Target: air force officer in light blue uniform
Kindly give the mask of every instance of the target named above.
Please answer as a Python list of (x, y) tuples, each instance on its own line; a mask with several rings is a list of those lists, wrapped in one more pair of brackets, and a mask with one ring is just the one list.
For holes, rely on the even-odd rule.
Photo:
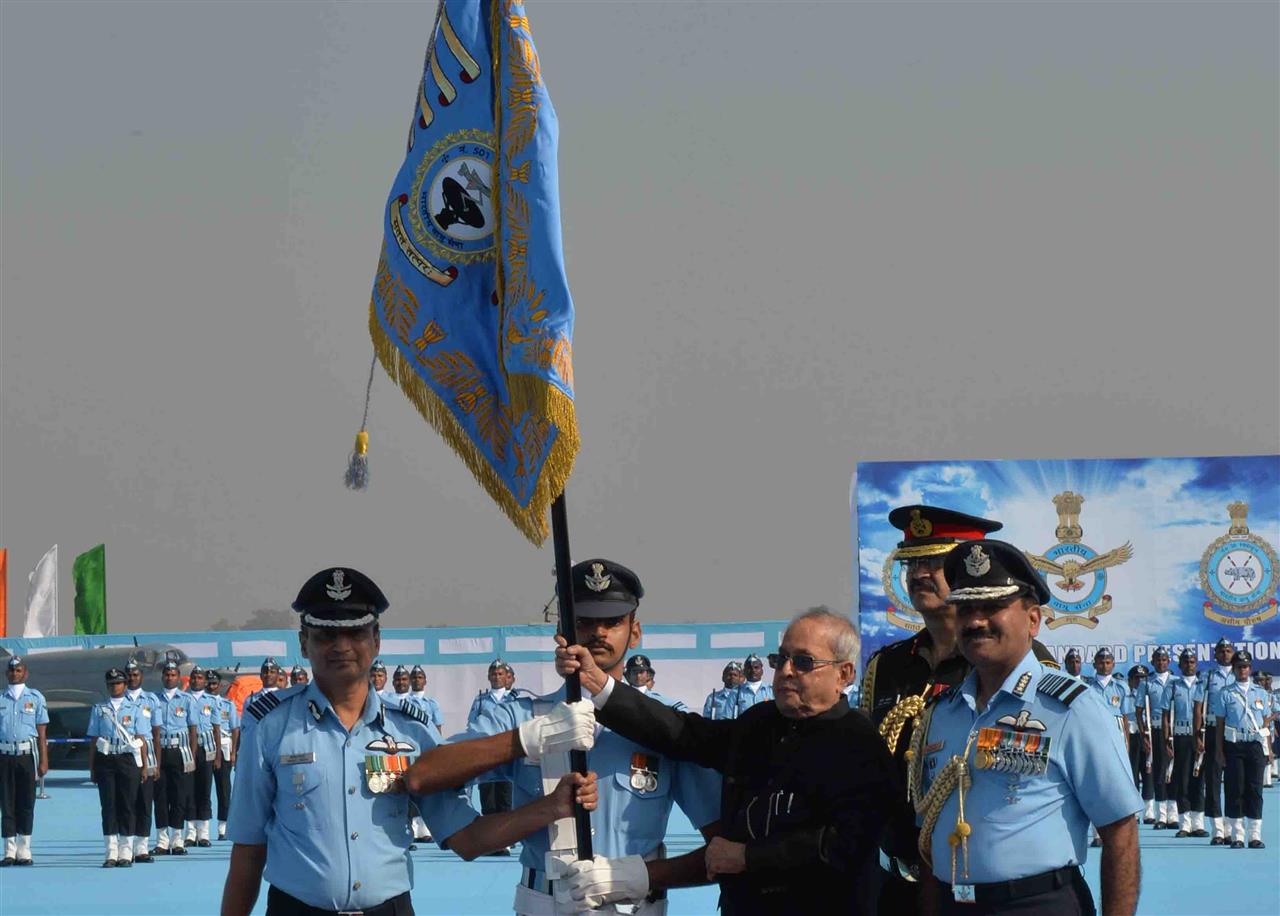
[(359, 912), (369, 916), (411, 916), (412, 865), (408, 855), (407, 802), (412, 798), (441, 844), (466, 859), (519, 840), (523, 835), (572, 812), (573, 796), (590, 808), (595, 800), (593, 781), (574, 774), (563, 779), (553, 794), (522, 811), (481, 818), (460, 792), (403, 793), (410, 761), (438, 744), (431, 729), (416, 709), (389, 707), (368, 686), (368, 669), (381, 644), (378, 617), (389, 604), (372, 580), (351, 568), (332, 568), (316, 574), (303, 586), (293, 607), (302, 614), (301, 649), (313, 666), (314, 682), (266, 695), (247, 709), (246, 717), (258, 720), (242, 747), (227, 834), (234, 844), (222, 902), (222, 916), (247, 916), (254, 906), (263, 876), (270, 883), (267, 916), (298, 916), (315, 912)]
[(948, 556), (943, 567), (957, 611), (961, 653), (975, 668), (961, 684), (944, 693), (930, 711), (927, 726), (914, 734), (911, 785), (921, 824), (921, 851), (933, 874), (923, 889), (942, 913), (1033, 912), (1044, 915), (1093, 913), (1092, 895), (1080, 871), (1087, 857), (1087, 825), (1095, 823), (1103, 841), (1102, 912), (1124, 916), (1135, 911), (1139, 880), (1138, 830), (1133, 815), (1142, 808), (1114, 711), (1080, 680), (1045, 669), (1032, 654), (1032, 638), (1040, 632), (1041, 604), (1049, 602), (1049, 590), (1019, 549), (997, 540), (962, 542)]

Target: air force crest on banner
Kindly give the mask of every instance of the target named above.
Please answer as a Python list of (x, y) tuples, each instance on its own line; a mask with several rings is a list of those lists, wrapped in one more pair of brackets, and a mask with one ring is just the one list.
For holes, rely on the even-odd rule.
[(339, 601), (344, 600), (351, 594), (352, 588), (344, 583), (345, 575), (344, 570), (338, 569), (334, 569), (332, 575), (332, 579), (330, 583), (326, 584), (325, 589), (329, 598)]
[(1085, 499), (1083, 495), (1065, 491), (1052, 498), (1060, 521), (1054, 533), (1059, 542), (1042, 555), (1026, 552), (1027, 558), (1036, 569), (1044, 574), (1051, 593), (1051, 599), (1043, 609), (1047, 626), (1052, 629), (1069, 623), (1094, 628), (1098, 623), (1097, 617), (1112, 609), (1112, 597), (1107, 592), (1107, 569), (1127, 562), (1134, 555), (1131, 542), (1101, 554), (1082, 542), (1083, 530), (1079, 522), (1080, 508)]
[(495, 255), (495, 205), (494, 196), (495, 139), (490, 132), (468, 129), (451, 133), (440, 139), (421, 160), (414, 180), (409, 218), (415, 242), (446, 261), (464, 264), (493, 259)]
[(584, 580), (587, 588), (596, 592), (601, 592), (605, 591), (610, 587), (611, 581), (611, 576), (604, 574), (604, 566), (599, 563), (592, 563), (592, 573), (587, 575)]
[(1227, 506), (1231, 521), (1229, 532), (1211, 543), (1203, 554), (1200, 566), (1200, 582), (1207, 599), (1203, 606), (1204, 616), (1217, 622), (1241, 627), (1260, 623), (1277, 615), (1277, 555), (1273, 547), (1258, 535), (1250, 533), (1247, 523), (1248, 503), (1237, 501)]

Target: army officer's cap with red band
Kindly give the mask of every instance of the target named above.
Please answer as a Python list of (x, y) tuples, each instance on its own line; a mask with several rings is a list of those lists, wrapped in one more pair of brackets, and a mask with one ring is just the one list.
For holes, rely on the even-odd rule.
[(1001, 522), (969, 515), (945, 508), (922, 505), (898, 507), (890, 512), (888, 518), (891, 525), (903, 532), (904, 539), (898, 543), (896, 559), (908, 559), (949, 553), (961, 541), (983, 539), (986, 535), (1003, 527)]

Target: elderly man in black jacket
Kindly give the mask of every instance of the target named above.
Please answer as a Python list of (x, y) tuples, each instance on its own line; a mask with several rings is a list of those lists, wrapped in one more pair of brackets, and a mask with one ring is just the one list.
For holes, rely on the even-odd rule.
[[(842, 691), (854, 678), (857, 633), (847, 619), (823, 610), (800, 613), (789, 625), (778, 652), (770, 654), (775, 700), (757, 705), (734, 720), (708, 720), (694, 713), (678, 712), (603, 674), (584, 647), (559, 644), (556, 665), (561, 674), (579, 672), (584, 692), (592, 694), (600, 724), (671, 757), (691, 761), (724, 773), (721, 806), (723, 833), (705, 848), (707, 876), (721, 885), (720, 907), (726, 916), (812, 912), (857, 913), (865, 910), (872, 891), (865, 883), (897, 789), (894, 767), (884, 743), (863, 713), (850, 709)], [(610, 903), (610, 891), (627, 883), (612, 860), (600, 858), (573, 864), (559, 887), (558, 899), (585, 909)]]

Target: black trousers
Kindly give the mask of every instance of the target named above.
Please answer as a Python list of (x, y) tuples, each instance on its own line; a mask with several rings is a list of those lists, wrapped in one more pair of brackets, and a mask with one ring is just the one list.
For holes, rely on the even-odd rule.
[(231, 774), (232, 768), (224, 758), (221, 767), (212, 773), (217, 804), (216, 816), (219, 821), (226, 821), (228, 814), (231, 795)]
[(177, 748), (163, 748), (160, 752), (160, 778), (157, 783), (155, 792), (156, 824), (158, 828), (182, 828), (192, 790), (192, 774), (183, 772), (181, 751)]
[(1153, 799), (1152, 782), (1145, 770), (1145, 752), (1141, 733), (1134, 733), (1129, 735), (1128, 751), (1135, 787), (1140, 789), (1143, 801)]
[(1171, 800), (1170, 783), (1166, 781), (1164, 776), (1169, 760), (1167, 749), (1164, 728), (1160, 726), (1151, 729), (1152, 755), (1153, 759), (1151, 776), (1154, 788), (1154, 797), (1157, 802), (1161, 802)]
[(1261, 742), (1254, 741), (1224, 742), (1225, 770), (1225, 813), (1227, 817), (1261, 819), (1263, 802), (1262, 795), (1263, 771), (1266, 764), (1266, 754)]
[(1194, 774), (1195, 759), (1197, 754), (1195, 735), (1174, 736), (1174, 762), (1172, 792), (1180, 813), (1203, 811), (1203, 780)]
[(134, 800), (134, 832), (130, 835), (146, 837), (150, 835), (153, 824), (153, 802), (156, 783), (154, 779), (139, 779), (138, 785)]
[(132, 753), (95, 754), (93, 773), (98, 790), (101, 809), (103, 835), (134, 836), (135, 807), (140, 777), (140, 772)]
[(1223, 816), (1222, 798), (1223, 767), (1219, 766), (1216, 759), (1216, 750), (1218, 733), (1221, 728), (1221, 723), (1205, 724), (1205, 743), (1206, 751), (1201, 772), (1205, 816), (1214, 818)]
[(204, 820), (212, 818), (211, 791), (213, 776), (212, 759), (208, 757), (202, 747), (198, 746), (194, 749), (195, 759), (195, 769), (192, 775), (192, 789), (186, 808), (186, 820)]
[[(267, 901), (266, 916), (331, 916), (335, 912), (313, 907), (274, 886), (269, 886)], [(409, 892), (405, 892), (372, 907), (366, 907), (361, 911), (368, 916), (415, 916)]]
[(35, 763), (32, 754), (0, 754), (0, 835), (6, 838), (32, 834), (36, 784), (35, 779)]
[(509, 811), (512, 809), (512, 784), (506, 780), (499, 782), (485, 782), (479, 784), (479, 798), (482, 811), (484, 815)]
[(950, 886), (934, 881), (939, 885), (936, 890), (939, 903), (938, 912), (944, 916), (993, 916), (1014, 913), (1034, 914), (1034, 916), (1096, 916), (1096, 909), (1090, 889), (1082, 874), (1076, 868), (1076, 875), (1067, 883), (1051, 891), (994, 903), (985, 903), (981, 899), (976, 903), (962, 903), (955, 901)]

